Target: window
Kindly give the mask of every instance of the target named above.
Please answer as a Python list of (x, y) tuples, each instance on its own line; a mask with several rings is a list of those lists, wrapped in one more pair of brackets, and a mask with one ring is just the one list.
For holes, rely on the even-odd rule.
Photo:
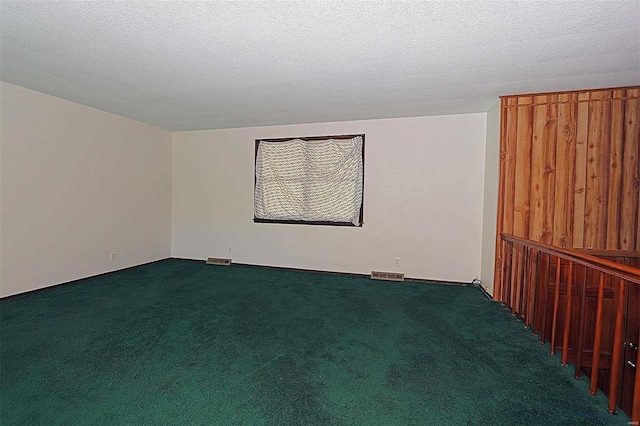
[(256, 140), (255, 167), (254, 222), (309, 224), (349, 226), (362, 226), (363, 215), (364, 161), (364, 134), (355, 135)]

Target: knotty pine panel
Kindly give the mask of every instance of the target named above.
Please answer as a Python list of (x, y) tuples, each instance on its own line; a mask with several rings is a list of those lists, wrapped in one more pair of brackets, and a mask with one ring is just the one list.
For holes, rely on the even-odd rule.
[(635, 96), (635, 98), (626, 100), (625, 105), (624, 127), (625, 125), (622, 165), (622, 188), (620, 225), (620, 248), (624, 250), (640, 250), (640, 225), (637, 220), (639, 212), (637, 207), (640, 202), (640, 130), (640, 89), (627, 90), (627, 96)]
[(578, 110), (576, 102), (569, 102), (577, 99), (577, 94), (559, 94), (557, 134), (556, 139), (556, 169), (554, 219), (554, 225), (552, 245), (562, 247), (573, 247), (573, 217), (571, 213), (574, 209), (574, 194), (577, 151), (576, 146), (577, 128), (576, 123)]
[(499, 196), (494, 294), (499, 296), (501, 289), (500, 232), (561, 247), (640, 251), (640, 87), (619, 88), (506, 96), (502, 97)]

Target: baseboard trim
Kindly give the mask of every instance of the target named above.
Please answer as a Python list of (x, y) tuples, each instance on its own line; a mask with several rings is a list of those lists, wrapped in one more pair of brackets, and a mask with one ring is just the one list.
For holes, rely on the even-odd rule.
[(478, 287), (486, 298), (493, 301), (493, 297), (481, 284), (477, 284), (476, 287)]
[[(370, 274), (353, 273), (345, 272), (321, 270), (303, 268), (285, 267), (244, 263), (238, 263), (234, 262), (231, 266), (236, 265), (260, 268), (269, 269), (288, 271), (305, 272), (323, 274), (359, 277), (370, 278)], [(422, 278), (404, 277), (404, 281), (418, 282), (445, 285), (467, 286), (471, 286), (474, 284), (455, 281), (447, 281)]]
[(0, 301), (9, 300), (15, 298), (24, 296), (40, 292), (59, 287), (72, 285), (81, 283), (83, 281), (123, 271), (141, 266), (161, 262), (172, 258), (168, 257), (122, 268), (106, 272), (77, 279), (70, 281), (65, 282), (43, 287), (36, 289), (1, 297), (0, 296)]
[[(168, 257), (160, 259), (94, 275), (62, 283), (52, 285), (11, 295), (0, 297), (0, 301), (8, 300), (44, 291), (51, 289), (80, 283), (86, 280), (115, 273), (142, 266), (160, 262), (171, 259), (194, 261), (195, 262), (205, 262), (205, 260), (190, 258)], [(274, 266), (245, 263), (232, 263), (231, 266), (242, 266), (285, 271), (304, 272), (333, 275), (370, 278), (370, 274), (353, 273), (345, 272), (301, 268)], [(404, 281), (426, 283), (442, 285), (467, 286), (475, 286), (474, 284), (465, 282), (440, 280), (424, 278), (405, 277)], [(493, 299), (482, 286), (478, 286), (488, 299)]]

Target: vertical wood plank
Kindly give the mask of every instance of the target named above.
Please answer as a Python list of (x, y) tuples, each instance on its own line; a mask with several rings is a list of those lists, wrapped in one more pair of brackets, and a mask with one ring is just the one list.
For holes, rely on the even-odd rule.
[[(514, 216), (513, 231), (513, 235), (524, 238), (529, 238), (529, 227), (531, 164), (531, 155), (533, 124), (533, 108), (530, 106), (517, 106), (517, 133), (515, 173)], [(533, 97), (521, 97), (517, 99), (519, 105), (528, 105), (532, 103)]]
[[(513, 227), (515, 191), (516, 161), (516, 148), (518, 143), (517, 132), (518, 120), (516, 107), (508, 107), (507, 112), (507, 133), (505, 143), (505, 198), (503, 216), (503, 232), (507, 234), (513, 234)], [(511, 105), (517, 104), (517, 98), (511, 99)]]
[(622, 163), (622, 189), (620, 211), (620, 238), (619, 245), (621, 250), (640, 250), (640, 226), (638, 222), (640, 177), (640, 98), (640, 89), (631, 89), (626, 92), (628, 98), (634, 96), (636, 98), (626, 100), (624, 116), (624, 145)]
[(585, 207), (585, 248), (602, 248), (606, 247), (608, 175), (609, 167), (610, 127), (611, 91), (597, 91), (591, 93), (589, 105), (589, 125), (586, 198)]
[(556, 155), (556, 175), (554, 221), (553, 245), (561, 247), (573, 247), (573, 223), (576, 151), (577, 126), (576, 124), (577, 106), (576, 102), (578, 97), (577, 93), (559, 95)]
[(513, 110), (509, 106), (515, 104), (517, 98), (511, 97), (506, 98), (501, 98), (500, 146), (498, 204), (496, 234), (496, 254), (494, 276), (494, 299), (498, 295), (505, 295), (505, 286), (503, 283), (506, 277), (503, 273), (505, 266), (505, 258), (498, 254), (503, 253), (497, 249), (501, 246), (501, 233), (509, 233), (505, 227), (506, 207), (508, 195), (513, 190), (508, 184), (507, 163), (506, 165), (508, 146), (516, 143), (517, 118)]
[[(533, 127), (531, 157), (531, 190), (530, 225), (529, 238), (539, 242), (542, 234), (544, 193), (543, 194), (544, 167), (543, 162), (545, 143), (543, 136), (546, 119), (546, 106), (535, 106), (533, 109)], [(546, 96), (538, 96), (534, 98), (534, 102), (546, 102)]]
[(549, 244), (553, 243), (554, 217), (556, 175), (556, 149), (557, 141), (558, 95), (547, 97), (552, 104), (548, 105), (546, 113), (547, 119), (545, 124), (544, 137), (546, 141), (545, 148), (544, 167), (544, 192), (546, 200), (543, 213), (543, 233), (541, 239), (542, 242)]
[(504, 268), (505, 270), (504, 259), (504, 243), (501, 238), (501, 234), (503, 230), (503, 216), (505, 192), (505, 172), (504, 168), (506, 129), (506, 99), (501, 97), (500, 126), (499, 155), (499, 160), (498, 202), (496, 216), (496, 233), (494, 269), (494, 300), (504, 301), (503, 297)]
[(625, 90), (614, 90), (611, 105), (610, 151), (609, 162), (609, 184), (607, 208), (606, 243), (606, 249), (614, 250), (619, 249), (620, 225), (620, 215), (622, 188), (623, 143), (624, 141), (624, 102), (621, 98), (625, 97)]
[(572, 239), (574, 248), (584, 248), (585, 203), (586, 201), (587, 153), (589, 120), (589, 106), (588, 101), (590, 97), (590, 93), (586, 92), (578, 94), (578, 100), (582, 102), (577, 103), (576, 136), (576, 152), (574, 194), (573, 229), (573, 237)]
[[(530, 228), (529, 238), (535, 241), (551, 244), (553, 239), (553, 220), (555, 189), (555, 167), (557, 115), (557, 104), (548, 104), (533, 106), (533, 139), (532, 154), (531, 203)], [(533, 101), (540, 102), (557, 102), (557, 95), (552, 96), (536, 96)]]

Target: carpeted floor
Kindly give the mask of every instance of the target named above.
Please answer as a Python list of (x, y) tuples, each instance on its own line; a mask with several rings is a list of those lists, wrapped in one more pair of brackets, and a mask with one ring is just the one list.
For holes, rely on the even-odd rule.
[(587, 392), (588, 382), (573, 380), (570, 368), (565, 368), (498, 304), (487, 300), (477, 288), (418, 283), (373, 281), (365, 278), (273, 270), (243, 266), (208, 266), (201, 262), (171, 259), (50, 289), (0, 302), (0, 421), (1, 425), (186, 424), (210, 425), (245, 424), (313, 425), (556, 424), (627, 424), (629, 417), (607, 415), (604, 396), (590, 397)]

